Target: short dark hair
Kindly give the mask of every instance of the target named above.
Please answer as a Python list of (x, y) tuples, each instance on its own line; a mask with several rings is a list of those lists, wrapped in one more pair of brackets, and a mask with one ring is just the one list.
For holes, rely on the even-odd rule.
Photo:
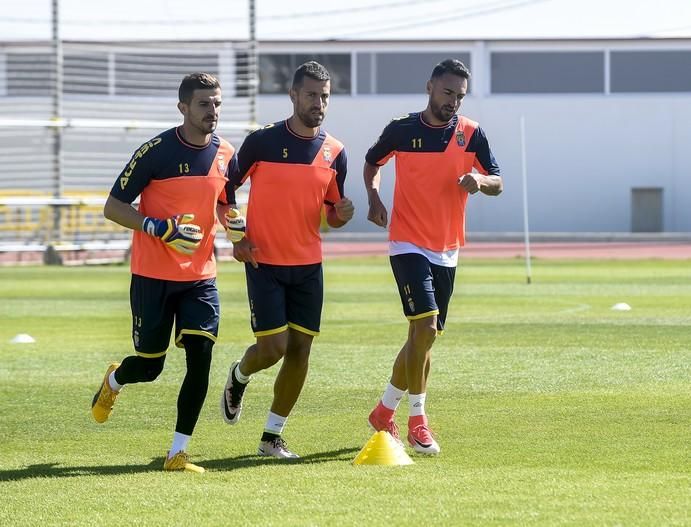
[(302, 85), (304, 77), (308, 77), (318, 81), (330, 81), (330, 75), (327, 69), (322, 65), (315, 61), (308, 61), (298, 67), (294, 74), (292, 84), (292, 89)]
[(220, 83), (217, 78), (210, 74), (201, 72), (196, 72), (185, 76), (181, 82), (178, 92), (179, 101), (185, 103), (190, 103), (193, 95), (193, 92), (198, 89), (220, 89)]
[(462, 77), (466, 79), (470, 79), (470, 72), (464, 63), (456, 59), (445, 59), (434, 67), (430, 79), (438, 78), (447, 73)]

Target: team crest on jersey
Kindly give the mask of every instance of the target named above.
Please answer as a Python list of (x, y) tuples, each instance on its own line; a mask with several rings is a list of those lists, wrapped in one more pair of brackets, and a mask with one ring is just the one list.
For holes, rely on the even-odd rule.
[(224, 173), (225, 171), (226, 166), (224, 157), (223, 155), (219, 155), (218, 158), (218, 163), (217, 161), (218, 168), (221, 173)]
[(460, 128), (456, 130), (456, 140), (458, 145), (461, 146), (465, 146), (466, 141), (463, 129), (460, 129)]
[(332, 162), (332, 157), (331, 150), (329, 146), (324, 146), (323, 151), (323, 157), (324, 161), (328, 162)]

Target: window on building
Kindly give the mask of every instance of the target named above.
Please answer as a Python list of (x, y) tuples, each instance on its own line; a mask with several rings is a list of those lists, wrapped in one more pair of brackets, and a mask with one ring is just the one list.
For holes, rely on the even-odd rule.
[(248, 97), (252, 95), (257, 88), (253, 86), (256, 65), (252, 59), (250, 53), (246, 51), (236, 51), (234, 56), (235, 64), (235, 96), (240, 97)]
[(376, 93), (376, 86), (375, 79), (376, 77), (373, 72), (373, 63), (374, 59), (372, 53), (356, 53), (357, 91), (358, 94), (369, 94)]
[(52, 95), (55, 76), (55, 64), (53, 56), (48, 53), (7, 53), (6, 58), (6, 92), (8, 96), (31, 96), (48, 97)]
[(116, 95), (170, 96), (177, 93), (180, 82), (184, 76), (192, 72), (203, 71), (218, 77), (219, 65), (219, 54), (164, 55), (160, 54), (128, 54), (120, 53), (115, 55), (115, 89)]
[(290, 88), (295, 70), (303, 63), (312, 60), (319, 62), (329, 71), (331, 78), (331, 94), (351, 94), (351, 57), (349, 53), (333, 54), (276, 54), (259, 54), (259, 94), (287, 94)]
[(259, 93), (266, 94), (286, 94), (289, 90), (292, 78), (295, 68), (293, 67), (294, 61), (294, 56), (286, 54), (261, 54), (259, 57)]
[(491, 92), (496, 94), (509, 93), (604, 93), (604, 52), (493, 52), (491, 56)]
[(455, 58), (462, 61), (470, 69), (470, 54), (466, 52), (459, 53), (445, 52), (426, 52), (422, 53), (412, 52), (381, 52), (377, 53), (357, 53), (358, 94), (407, 94), (424, 93), (426, 83), (435, 65), (448, 58)]
[(63, 80), (65, 93), (90, 95), (88, 94), (100, 95), (109, 93), (108, 78), (108, 57), (105, 53), (101, 54), (84, 54), (65, 54), (63, 70), (64, 74)]
[(610, 55), (611, 72), (610, 77), (610, 92), (615, 93), (672, 92), (691, 92), (691, 50), (665, 50), (663, 51), (613, 51)]

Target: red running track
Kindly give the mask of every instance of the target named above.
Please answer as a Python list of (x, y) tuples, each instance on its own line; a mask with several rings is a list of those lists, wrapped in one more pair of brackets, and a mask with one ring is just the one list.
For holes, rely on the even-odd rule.
[[(607, 259), (616, 260), (639, 259), (651, 259), (676, 260), (691, 259), (691, 243), (668, 242), (537, 242), (530, 245), (531, 257), (537, 259)], [(461, 249), (461, 258), (525, 258), (525, 244), (513, 242), (471, 242)], [(388, 255), (388, 245), (386, 241), (370, 242), (344, 242), (326, 241), (322, 243), (325, 258), (336, 257), (379, 255)]]
[[(533, 259), (584, 259), (607, 260), (647, 259), (674, 260), (691, 260), (691, 242), (536, 242), (531, 244), (531, 255)], [(326, 259), (362, 256), (384, 256), (388, 254), (388, 243), (384, 241), (373, 241), (361, 242), (328, 240), (323, 242), (323, 252)], [(515, 242), (469, 242), (461, 251), (461, 259), (477, 258), (482, 259), (505, 259), (525, 257), (524, 244)], [(124, 260), (124, 251), (117, 252), (93, 251), (71, 251), (63, 254), (65, 264), (102, 263)], [(5, 265), (40, 264), (43, 260), (43, 252), (3, 252), (0, 248), (0, 266)], [(223, 261), (232, 257), (231, 250), (224, 250), (220, 256)]]

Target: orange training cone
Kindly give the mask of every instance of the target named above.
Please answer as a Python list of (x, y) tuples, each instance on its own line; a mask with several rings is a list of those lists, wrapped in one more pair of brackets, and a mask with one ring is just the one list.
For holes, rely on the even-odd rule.
[(409, 465), (414, 463), (406, 453), (402, 444), (398, 442), (386, 431), (375, 432), (352, 462), (355, 465)]

